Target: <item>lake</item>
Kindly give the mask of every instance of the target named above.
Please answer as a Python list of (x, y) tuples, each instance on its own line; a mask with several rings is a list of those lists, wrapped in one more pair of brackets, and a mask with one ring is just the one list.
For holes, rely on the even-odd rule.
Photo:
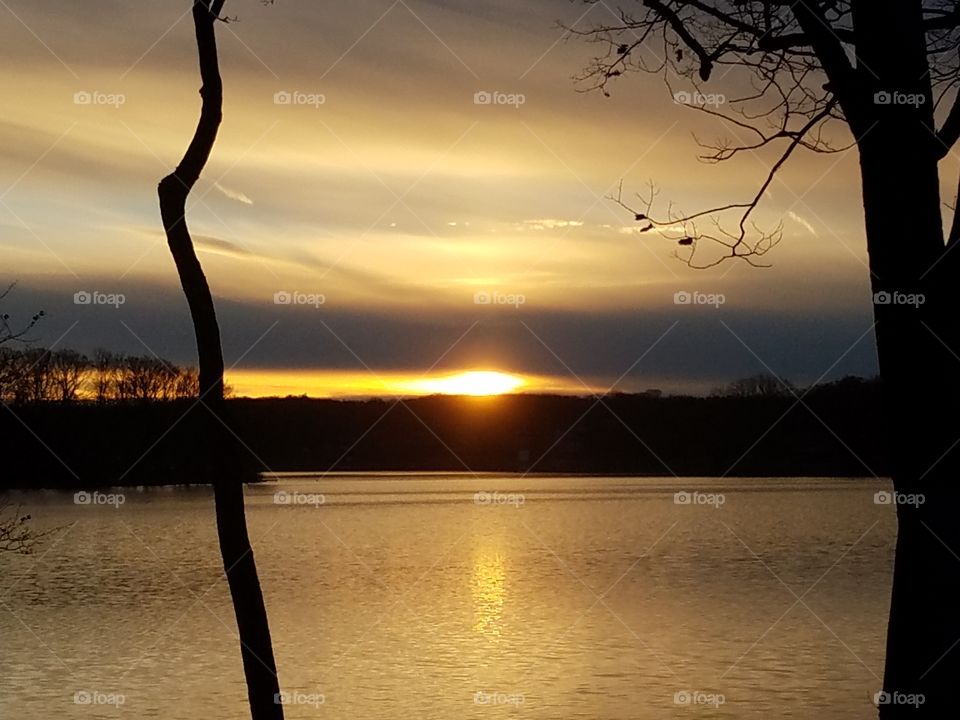
[[(285, 475), (246, 489), (248, 520), (269, 612), (287, 717), (363, 720), (403, 718), (541, 718), (545, 719), (796, 718), (851, 720), (877, 717), (871, 699), (880, 686), (896, 524), (893, 507), (874, 501), (885, 483), (854, 479), (708, 479), (565, 477), (441, 474)], [(216, 720), (248, 716), (232, 609), (218, 554), (210, 488), (119, 489), (80, 497), (55, 491), (14, 494), (40, 528), (59, 527), (29, 556), (0, 555), (0, 628), (4, 668), (0, 682), (0, 718), (182, 718)]]

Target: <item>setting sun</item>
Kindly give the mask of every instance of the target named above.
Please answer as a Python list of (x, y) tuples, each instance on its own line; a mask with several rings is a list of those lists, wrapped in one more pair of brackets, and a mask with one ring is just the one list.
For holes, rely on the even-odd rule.
[(449, 371), (430, 376), (408, 371), (389, 371), (372, 373), (368, 370), (319, 370), (303, 369), (282, 371), (262, 369), (237, 369), (228, 371), (226, 379), (235, 397), (282, 397), (291, 395), (324, 398), (413, 397), (436, 394), (476, 396), (492, 396), (520, 391), (531, 393), (549, 393), (569, 395), (585, 392), (603, 392), (602, 386), (587, 386), (571, 378), (502, 372), (489, 370)]
[(501, 372), (491, 371), (468, 371), (443, 377), (420, 380), (413, 383), (415, 389), (429, 393), (453, 395), (487, 396), (504, 394), (514, 391), (524, 385), (525, 381), (519, 377)]

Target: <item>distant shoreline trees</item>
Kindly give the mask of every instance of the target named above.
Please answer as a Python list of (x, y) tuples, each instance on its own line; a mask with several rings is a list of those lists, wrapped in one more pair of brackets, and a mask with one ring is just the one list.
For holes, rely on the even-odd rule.
[(71, 349), (53, 350), (36, 347), (18, 348), (0, 347), (0, 402), (12, 405), (22, 405), (49, 402), (71, 403), (84, 401), (102, 404), (121, 402), (156, 402), (180, 400), (199, 397), (198, 371), (194, 368), (179, 366), (167, 360), (151, 356), (131, 355), (98, 349), (91, 357)]
[(710, 394), (715, 397), (785, 397), (796, 396), (798, 390), (796, 386), (788, 380), (782, 379), (770, 374), (760, 374), (736, 380), (721, 388), (714, 389)]
[[(91, 357), (72, 349), (52, 350), (39, 347), (10, 348), (0, 346), (0, 402), (10, 405), (25, 405), (43, 403), (87, 403), (106, 404), (136, 402), (149, 403), (197, 399), (199, 395), (199, 373), (196, 367), (180, 366), (166, 359), (148, 355), (133, 355), (101, 349), (95, 350)], [(706, 396), (716, 398), (795, 397), (804, 390), (788, 380), (767, 374), (759, 374), (734, 380), (720, 387), (713, 388)], [(657, 399), (665, 395), (661, 390), (646, 390), (635, 394)], [(836, 382), (855, 383), (870, 382), (877, 379), (850, 377)], [(233, 395), (230, 386), (224, 387), (226, 397)]]

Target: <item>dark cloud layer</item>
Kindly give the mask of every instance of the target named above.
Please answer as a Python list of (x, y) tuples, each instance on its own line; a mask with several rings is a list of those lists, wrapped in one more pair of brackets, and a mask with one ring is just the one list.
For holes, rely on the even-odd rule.
[[(681, 307), (649, 311), (573, 313), (525, 308), (502, 310), (475, 307), (470, 312), (432, 311), (428, 308), (414, 314), (357, 311), (328, 304), (317, 308), (220, 300), (219, 307), (227, 362), (244, 368), (325, 370), (422, 371), (437, 363), (436, 370), (455, 370), (477, 366), (492, 366), (523, 373), (582, 379), (589, 384), (606, 386), (627, 373), (618, 389), (636, 390), (661, 384), (701, 391), (735, 378), (770, 371), (800, 383), (852, 374), (874, 375), (876, 364), (869, 313), (774, 314), (755, 309)], [(98, 347), (157, 354), (185, 364), (193, 361), (193, 339), (185, 304), (175, 289), (137, 285), (110, 292), (125, 292), (126, 302), (121, 307), (77, 305), (61, 292), (19, 286), (9, 304), (12, 316), (25, 318), (32, 309), (43, 308), (48, 315), (31, 337), (42, 344), (58, 343), (88, 352)]]

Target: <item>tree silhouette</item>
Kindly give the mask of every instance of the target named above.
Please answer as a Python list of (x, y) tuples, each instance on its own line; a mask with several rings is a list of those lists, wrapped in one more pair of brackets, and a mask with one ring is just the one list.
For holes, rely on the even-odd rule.
[[(45, 313), (41, 311), (32, 317), (28, 323), (24, 326), (15, 328), (11, 323), (9, 314), (0, 312), (0, 346), (13, 341), (24, 340), (25, 336), (41, 319)], [(7, 286), (3, 291), (0, 291), (0, 301), (3, 301), (15, 287), (15, 283)]]
[(224, 366), (219, 327), (210, 288), (196, 253), (185, 219), (185, 202), (204, 168), (214, 145), (222, 117), (222, 88), (214, 24), (220, 19), (225, 0), (194, 0), (192, 9), (202, 85), (200, 92), (202, 100), (201, 115), (193, 138), (178, 167), (158, 184), (159, 204), (165, 232), (192, 318), (198, 350), (200, 396), (196, 406), (207, 449), (207, 459), (213, 478), (219, 544), (237, 621), (251, 713), (254, 720), (283, 719), (283, 708), (279, 701), (279, 685), (265, 605), (246, 523), (242, 479), (232, 475), (226, 463), (230, 453), (224, 432)]
[(0, 553), (32, 554), (40, 539), (54, 532), (57, 529), (46, 530), (38, 533), (30, 527), (31, 516), (22, 512), (21, 508), (13, 506), (5, 499), (0, 499)]
[[(0, 552), (8, 552), (24, 554), (30, 554), (38, 538), (38, 534), (32, 531), (29, 525), (32, 516), (21, 513), (20, 508), (12, 508), (7, 500), (0, 498)], [(19, 370), (20, 353), (12, 352), (7, 348), (0, 347), (0, 403), (4, 401), (7, 387), (20, 377)], [(27, 332), (37, 324), (44, 315), (42, 311), (33, 316), (25, 326), (15, 329), (10, 322), (10, 316), (6, 313), (0, 313), (0, 346), (10, 342), (23, 340)], [(0, 300), (4, 300), (16, 285), (11, 284), (0, 293)], [(39, 534), (45, 536), (50, 531)]]
[[(635, 71), (662, 74), (670, 87), (674, 77), (693, 88), (675, 99), (724, 119), (734, 136), (745, 134), (750, 140), (704, 145), (703, 161), (721, 162), (743, 153), (781, 146), (782, 150), (753, 196), (690, 214), (655, 215), (655, 191), (642, 196), (636, 209), (619, 194), (615, 199), (631, 211), (644, 230), (660, 230), (679, 245), (677, 254), (694, 267), (706, 267), (733, 259), (755, 264), (779, 241), (780, 229), (759, 230), (752, 216), (781, 167), (797, 152), (832, 153), (846, 149), (831, 144), (829, 124), (846, 124), (859, 157), (879, 362), (889, 417), (887, 446), (891, 454), (895, 490), (903, 495), (924, 494), (924, 504), (897, 503), (898, 534), (884, 678), (880, 717), (947, 717), (955, 704), (955, 680), (960, 674), (960, 523), (957, 519), (960, 422), (960, 295), (955, 288), (960, 260), (960, 211), (944, 220), (940, 195), (940, 166), (960, 137), (960, 61), (960, 4), (954, 0), (641, 0), (621, 6), (615, 22), (573, 31), (602, 47), (580, 79), (609, 95), (614, 79)], [(700, 101), (710, 80), (730, 74), (726, 87), (743, 85), (752, 88), (720, 109)], [(919, 709), (895, 701), (911, 693), (925, 696)]]
[(796, 387), (788, 381), (770, 374), (766, 373), (736, 380), (724, 387), (714, 391), (713, 396), (745, 398), (756, 397), (788, 397), (795, 396), (797, 391)]
[(0, 347), (0, 402), (18, 405), (26, 405), (53, 401), (72, 403), (92, 398), (100, 404), (129, 402), (148, 403), (193, 399), (199, 396), (199, 378), (196, 368), (178, 366), (164, 359), (153, 356), (137, 356), (98, 350), (91, 361), (87, 356), (73, 349), (60, 349)]

